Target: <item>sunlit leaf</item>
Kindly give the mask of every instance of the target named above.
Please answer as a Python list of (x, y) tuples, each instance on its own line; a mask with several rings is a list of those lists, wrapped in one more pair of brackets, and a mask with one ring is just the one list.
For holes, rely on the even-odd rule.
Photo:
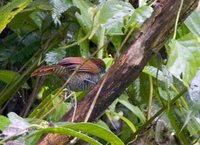
[(106, 65), (106, 71), (108, 71), (108, 70), (111, 66), (113, 63), (113, 58), (105, 58), (103, 59)]
[(0, 115), (0, 121), (1, 119), (0, 124), (0, 130), (2, 131), (6, 128), (7, 128), (10, 123), (9, 119), (6, 117), (2, 115)]
[(103, 25), (103, 28), (104, 26), (106, 30), (106, 34), (111, 35), (109, 36), (118, 35), (123, 35), (122, 29), (124, 26), (124, 21), (125, 17), (129, 17), (134, 11), (134, 9), (131, 4), (126, 2), (115, 0), (109, 0), (104, 3), (103, 4), (99, 11), (99, 15), (95, 17), (96, 25)]
[(139, 7), (146, 5), (147, 0), (139, 0)]
[(181, 80), (183, 80), (183, 83), (187, 86), (195, 75), (197, 71), (200, 66), (200, 43), (194, 35), (190, 34), (183, 36), (181, 39), (177, 40), (170, 40), (172, 41), (168, 44), (170, 48), (170, 50), (168, 50), (169, 59), (168, 60), (167, 66), (172, 74)]
[(199, 11), (195, 11), (186, 19), (185, 23), (186, 25), (193, 34), (200, 38), (200, 12)]
[(135, 10), (134, 12), (128, 21), (126, 25), (127, 28), (134, 26), (135, 24), (139, 24), (141, 25), (146, 19), (150, 17), (153, 11), (152, 7), (147, 6), (143, 6), (141, 7), (140, 7), (136, 9)]
[(17, 14), (25, 8), (32, 0), (15, 0), (0, 8), (0, 34), (2, 31), (6, 26), (14, 17)]

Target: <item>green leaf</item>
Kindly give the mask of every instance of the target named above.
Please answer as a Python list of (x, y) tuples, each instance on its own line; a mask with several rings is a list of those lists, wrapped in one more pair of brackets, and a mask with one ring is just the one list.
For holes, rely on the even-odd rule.
[(147, 0), (139, 0), (139, 7), (144, 6), (147, 4)]
[(17, 72), (16, 72), (8, 70), (0, 70), (0, 81), (2, 81), (8, 84), (9, 83), (12, 81), (13, 81), (20, 76), (19, 75)]
[(144, 115), (142, 111), (136, 106), (135, 106), (128, 102), (128, 100), (121, 99), (117, 99), (119, 100), (117, 101), (123, 105), (128, 109), (139, 118), (142, 123), (146, 122), (144, 121), (146, 120)]
[(108, 130), (101, 126), (96, 124), (90, 123), (75, 123), (73, 124), (69, 124), (64, 126), (67, 128), (68, 128), (78, 131), (86, 132), (87, 133), (98, 137), (105, 140), (106, 141), (113, 145), (124, 145), (124, 143), (113, 133), (109, 130)]
[(62, 127), (49, 127), (51, 128), (42, 129), (27, 136), (25, 140), (26, 144), (31, 145), (35, 145), (42, 134), (49, 133), (57, 133), (65, 135), (69, 135), (80, 138), (81, 139), (85, 141), (94, 145), (103, 145), (96, 140), (80, 132), (76, 131), (73, 130), (68, 128)]
[(52, 101), (53, 105), (53, 106), (57, 106), (55, 110), (53, 111), (49, 117), (51, 121), (55, 121), (53, 122), (60, 120), (61, 117), (68, 111), (70, 111), (68, 110), (72, 107), (72, 103), (68, 103), (63, 101), (62, 102), (60, 105), (59, 103), (61, 100), (61, 98), (57, 97)]
[[(52, 19), (48, 13), (51, 9), (52, 11), (52, 5), (46, 0), (41, 1), (37, 0), (31, 3), (28, 8), (16, 15), (13, 20), (9, 23), (9, 27), (15, 32), (20, 35), (26, 35), (33, 31), (38, 29), (41, 31), (47, 27), (52, 23)], [(26, 37), (25, 38), (26, 40)]]
[(162, 71), (158, 70), (159, 69), (153, 66), (145, 66), (145, 69), (144, 67), (143, 72), (154, 77), (155, 78), (156, 78), (160, 81), (161, 81), (165, 82), (166, 80), (164, 75)]
[(200, 12), (199, 11), (195, 11), (186, 19), (185, 23), (186, 25), (192, 33), (198, 37), (200, 37)]
[[(81, 57), (82, 56), (88, 58), (90, 56), (89, 45), (89, 41), (87, 40), (85, 40), (79, 44), (80, 46)], [(82, 29), (82, 27), (79, 31), (78, 36), (78, 40), (79, 40), (85, 36), (85, 34)]]
[(0, 9), (0, 34), (2, 31), (6, 26), (15, 16), (17, 14), (23, 10), (32, 0), (16, 0), (14, 1), (13, 1), (9, 3), (1, 8)]
[[(181, 123), (182, 125), (181, 119), (177, 114), (177, 112), (175, 111), (177, 111), (175, 107), (171, 108), (170, 107), (167, 111), (167, 115), (170, 122), (172, 126), (176, 133), (176, 134), (180, 140), (181, 140), (184, 145), (190, 145), (191, 143), (191, 142), (188, 135), (186, 130), (181, 130)], [(181, 114), (180, 111), (178, 114)]]
[(45, 114), (50, 110), (52, 106), (52, 102), (49, 102), (50, 99), (51, 101), (51, 99), (58, 90), (59, 89), (56, 89), (54, 90), (44, 99), (43, 100), (32, 112), (32, 113), (29, 114), (28, 118), (38, 118)]
[(111, 66), (113, 63), (113, 58), (104, 58), (103, 61), (105, 62), (106, 66), (106, 71), (108, 71), (108, 70)]
[(36, 145), (38, 141), (41, 137), (42, 135), (42, 130), (41, 132), (35, 131), (29, 134), (29, 135), (25, 137), (25, 141), (24, 139), (26, 145)]
[(200, 43), (197, 38), (193, 35), (191, 34), (187, 34), (180, 39), (178, 40), (171, 40), (169, 44), (168, 45), (170, 49), (171, 50), (168, 50), (169, 59), (168, 60), (167, 66), (169, 70), (173, 75), (181, 80), (182, 77), (183, 83), (187, 86), (188, 86), (190, 82), (195, 75), (197, 71), (200, 66)]
[[(15, 32), (20, 35), (22, 35), (32, 32), (32, 31), (37, 29), (38, 27), (36, 23), (34, 22), (37, 21), (32, 19), (34, 14), (34, 12), (29, 10), (29, 11), (22, 12), (15, 16), (11, 22), (9, 23), (9, 27)], [(32, 13), (32, 17), (31, 19), (31, 15)]]
[(117, 0), (109, 0), (104, 3), (103, 4), (99, 11), (99, 15), (95, 15), (95, 20), (94, 18), (95, 24), (96, 25), (102, 25), (106, 30), (106, 34), (111, 35), (109, 36), (118, 35), (123, 35), (122, 29), (124, 26), (124, 21), (125, 17), (127, 17), (131, 16), (134, 11), (134, 9), (130, 3)]
[(102, 120), (98, 120), (97, 123), (99, 125), (108, 130), (110, 130), (109, 126), (103, 121)]
[[(8, 70), (0, 70), (0, 81), (2, 81), (8, 84), (20, 77), (20, 75), (16, 72)], [(28, 84), (26, 83), (21, 87), (24, 88), (29, 88)]]
[(0, 130), (2, 131), (6, 128), (7, 128), (10, 123), (9, 119), (6, 117), (2, 115), (0, 115), (0, 121), (1, 119), (0, 124)]
[(194, 114), (192, 117), (191, 115), (189, 122), (187, 123), (187, 127), (189, 131), (191, 136), (198, 134), (199, 134), (200, 126), (199, 117), (195, 117)]
[(134, 12), (128, 21), (126, 27), (128, 28), (134, 26), (136, 24), (142, 24), (146, 19), (150, 17), (153, 11), (152, 7), (147, 6), (144, 6), (140, 7), (136, 9), (135, 10)]
[(92, 8), (92, 4), (87, 1), (73, 0), (72, 1), (74, 6), (78, 7), (80, 10), (80, 14), (78, 13), (75, 14), (79, 23), (80, 24), (82, 28), (85, 33), (89, 33), (91, 31), (92, 25), (93, 22), (92, 22), (95, 11), (93, 11), (94, 9)]
[(30, 2), (29, 8), (25, 9), (27, 10), (25, 11), (35, 9), (39, 10), (43, 10), (46, 11), (44, 10), (49, 11), (53, 9), (53, 8), (52, 4), (48, 1), (50, 0), (41, 0), (43, 1), (39, 0), (34, 0), (31, 4)]
[(31, 73), (34, 69), (37, 66), (38, 62), (37, 60), (33, 60), (33, 63), (29, 65), (29, 66), (20, 77), (16, 79), (17, 80), (12, 83), (7, 86), (9, 87), (7, 87), (0, 92), (0, 105), (1, 105), (17, 92), (20, 87), (27, 81)]

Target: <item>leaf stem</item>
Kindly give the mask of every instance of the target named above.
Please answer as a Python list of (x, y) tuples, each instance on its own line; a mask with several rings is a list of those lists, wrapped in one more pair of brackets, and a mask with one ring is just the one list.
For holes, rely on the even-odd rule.
[(178, 24), (178, 22), (182, 8), (183, 4), (183, 0), (181, 0), (180, 6), (177, 14), (175, 25), (173, 39), (177, 38), (176, 37), (176, 35)]

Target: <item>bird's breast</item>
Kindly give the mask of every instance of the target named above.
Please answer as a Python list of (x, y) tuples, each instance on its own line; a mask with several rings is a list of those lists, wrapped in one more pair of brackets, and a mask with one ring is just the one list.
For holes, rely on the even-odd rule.
[[(68, 85), (71, 90), (75, 91), (79, 91), (88, 90), (92, 88), (99, 80), (100, 79), (100, 75), (98, 74), (94, 74), (81, 72), (77, 72), (75, 75), (70, 78)], [(66, 81), (70, 76), (64, 76), (64, 80)]]

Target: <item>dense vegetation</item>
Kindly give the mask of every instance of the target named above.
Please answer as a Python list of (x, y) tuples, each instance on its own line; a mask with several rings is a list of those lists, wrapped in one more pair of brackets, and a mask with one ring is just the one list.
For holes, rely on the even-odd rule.
[(102, 59), (106, 64), (106, 72), (123, 52), (127, 50), (132, 41), (146, 19), (150, 17), (156, 7), (160, 5), (159, 1), (135, 0), (129, 1), (113, 0), (24, 0), (0, 1), (0, 104), (0, 130), (2, 131), (0, 144), (7, 142), (30, 144), (35, 144), (44, 133), (58, 133), (66, 135), (72, 135), (92, 144), (111, 144), (115, 145), (132, 144), (153, 144), (184, 144), (188, 145), (193, 144), (200, 145), (200, 69), (200, 30), (200, 11), (196, 10), (181, 24), (177, 28), (160, 51), (155, 53), (143, 70), (139, 77), (126, 88), (119, 98), (115, 100), (100, 118), (94, 123), (83, 123), (61, 122), (61, 117), (65, 114), (81, 100), (87, 92), (73, 92), (73, 95), (67, 95), (62, 82), (56, 75), (50, 75), (46, 77), (30, 77), (32, 72), (40, 65), (49, 64), (55, 64), (65, 57), (73, 56), (92, 57), (97, 57)]

